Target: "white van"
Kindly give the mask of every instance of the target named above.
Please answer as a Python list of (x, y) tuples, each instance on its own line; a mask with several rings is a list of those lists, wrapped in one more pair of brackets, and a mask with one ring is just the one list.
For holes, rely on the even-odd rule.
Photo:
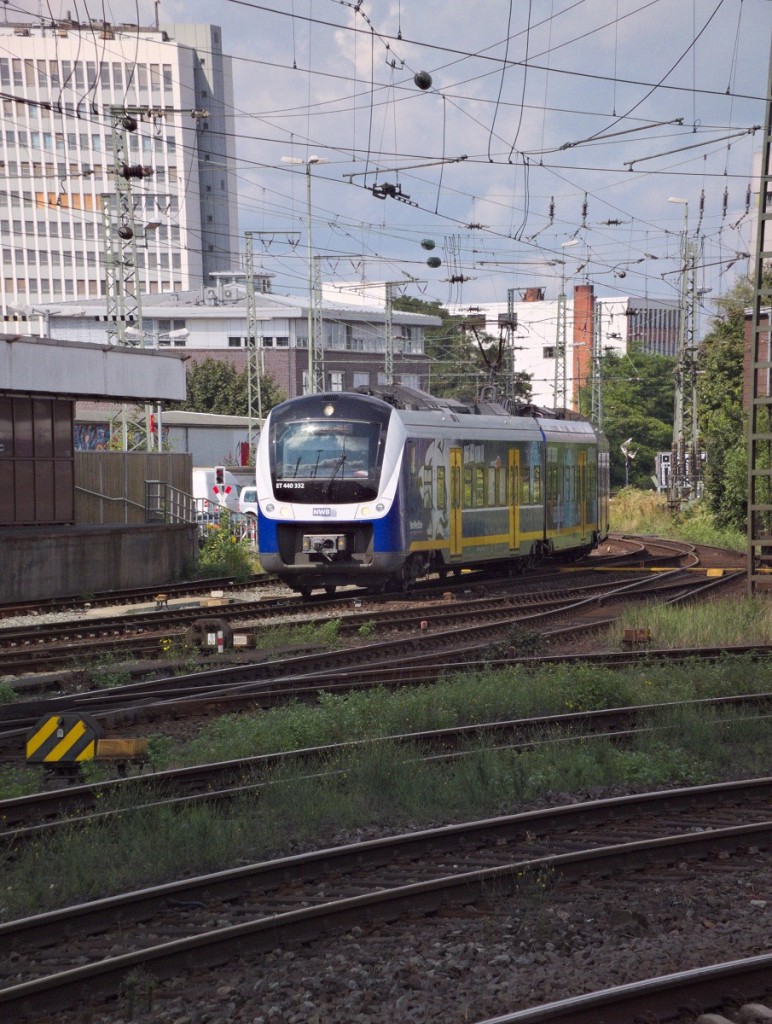
[(192, 494), (196, 502), (197, 509), (204, 514), (211, 512), (219, 513), (220, 508), (225, 507), (232, 512), (238, 512), (240, 487), (234, 475), (222, 465), (214, 467), (197, 467), (192, 470)]
[(239, 496), (238, 507), (239, 512), (247, 516), (257, 517), (257, 490), (255, 485), (247, 485), (242, 488)]

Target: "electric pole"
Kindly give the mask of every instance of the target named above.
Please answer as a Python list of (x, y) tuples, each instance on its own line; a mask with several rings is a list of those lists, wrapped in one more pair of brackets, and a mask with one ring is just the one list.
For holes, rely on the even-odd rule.
[(688, 230), (688, 205), (685, 200), (671, 200), (685, 205), (685, 217), (681, 250), (679, 345), (675, 370), (674, 419), (668, 496), (671, 507), (679, 509), (682, 503), (699, 499), (702, 493), (701, 471), (702, 467), (698, 429), (697, 402), (696, 344), (694, 334), (695, 319), (697, 244), (690, 240)]
[(772, 208), (769, 203), (772, 181), (770, 162), (772, 158), (772, 49), (770, 56), (759, 190), (750, 350), (750, 381), (745, 381), (750, 393), (748, 452), (747, 566), (748, 595), (753, 595), (762, 582), (769, 586), (768, 570), (772, 553), (772, 389), (769, 384), (772, 368), (772, 282), (769, 271), (772, 254)]
[[(144, 344), (140, 288), (137, 278), (136, 230), (131, 185), (131, 180), (141, 180), (154, 174), (151, 167), (128, 164), (128, 134), (137, 130), (140, 108), (110, 107), (112, 130), (111, 136), (114, 191), (102, 195), (102, 235), (106, 288), (106, 328), (109, 343), (119, 345)], [(137, 440), (130, 446), (128, 415), (124, 404), (121, 414), (122, 447), (126, 452), (131, 447), (138, 448), (144, 445), (149, 452), (153, 446), (150, 405), (145, 406), (145, 424), (133, 424), (132, 434)]]

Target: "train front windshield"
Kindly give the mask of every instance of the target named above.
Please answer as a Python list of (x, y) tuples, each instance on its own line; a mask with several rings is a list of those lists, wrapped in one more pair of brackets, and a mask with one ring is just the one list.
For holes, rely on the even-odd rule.
[(318, 415), (300, 417), (289, 412), (276, 418), (272, 428), (271, 469), (276, 498), (298, 502), (350, 503), (371, 500), (377, 496), (387, 422), (358, 419), (344, 415), (346, 411), (329, 402)]

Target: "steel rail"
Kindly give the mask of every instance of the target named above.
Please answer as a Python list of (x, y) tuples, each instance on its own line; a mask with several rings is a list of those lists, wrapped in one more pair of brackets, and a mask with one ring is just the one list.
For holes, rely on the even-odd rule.
[[(384, 885), (382, 876), (364, 893), (268, 914), (247, 921), (201, 932), (146, 948), (110, 956), (86, 965), (0, 989), (0, 1005), (8, 1012), (37, 1012), (55, 1006), (60, 1009), (87, 994), (92, 1006), (95, 995), (115, 992), (128, 971), (140, 966), (160, 977), (197, 965), (216, 965), (248, 950), (265, 951), (292, 940), (313, 940), (330, 930), (408, 911), (432, 912), (451, 901), (459, 905), (477, 901), (487, 885), (516, 884), (518, 873), (548, 872), (566, 879), (586, 879), (588, 871), (603, 874), (624, 863), (626, 870), (700, 855), (707, 849), (737, 850), (752, 842), (755, 849), (770, 842), (772, 819), (743, 824), (664, 835), (649, 839), (585, 846), (578, 850), (507, 860), (507, 851), (493, 847), (504, 860), (494, 865), (470, 870), (460, 861), (457, 872), (406, 883)], [(0, 925), (0, 937), (6, 948), (21, 950), (32, 941), (46, 943), (66, 929), (71, 941), (79, 926), (105, 933), (110, 920), (118, 920), (122, 932), (131, 920), (146, 920), (159, 904), (191, 899), (197, 890), (211, 900), (216, 880), (228, 899), (243, 895), (248, 876), (258, 874), (263, 891), (274, 884), (270, 879), (289, 879), (295, 892), (297, 877), (317, 882), (330, 857), (348, 871), (372, 858), (375, 866), (391, 865), (398, 845), (408, 843), (408, 863), (415, 863), (419, 851), (436, 851), (438, 842), (458, 856), (465, 845), (458, 843), (461, 835), (500, 836), (502, 826), (532, 840), (534, 828), (553, 839), (558, 829), (577, 817), (594, 826), (609, 813), (621, 812), (641, 824), (640, 807), (660, 812), (665, 805), (700, 810), (700, 825), (704, 828), (706, 808), (718, 801), (722, 816), (726, 814), (728, 797), (742, 814), (749, 794), (769, 796), (771, 779), (623, 798), (536, 812), (336, 848), (173, 883)], [(491, 847), (486, 844), (485, 861), (489, 864)], [(422, 876), (427, 865), (419, 856)]]
[(478, 1024), (597, 1024), (600, 1019), (606, 1024), (629, 1024), (634, 1020), (663, 1020), (676, 1017), (690, 999), (704, 1012), (716, 1008), (729, 999), (735, 1002), (740, 990), (747, 1001), (752, 997), (763, 997), (772, 992), (772, 952), (741, 960), (731, 961), (662, 976), (581, 995), (479, 1021)]
[[(667, 725), (639, 724), (656, 715), (686, 708), (738, 709), (755, 708), (762, 711), (772, 703), (772, 692), (549, 715), (397, 734), (258, 755), (221, 762), (183, 767), (96, 783), (75, 785), (0, 800), (0, 843), (18, 844), (68, 826), (122, 816), (153, 807), (216, 802), (233, 799), (267, 785), (259, 776), (260, 771), (284, 763), (312, 764), (333, 755), (385, 744), (422, 747), (437, 751), (420, 757), (422, 761), (450, 760), (476, 754), (480, 748), (462, 745), (492, 740), (491, 750), (522, 750), (545, 744), (605, 739), (614, 743), (628, 741), (654, 729), (667, 730)], [(127, 790), (141, 799), (146, 790), (158, 797), (150, 802), (85, 813)], [(228, 788), (213, 789), (213, 785), (225, 785), (235, 779), (238, 783)], [(769, 715), (754, 715), (754, 722)]]
[[(230, 624), (243, 622), (243, 629), (295, 610), (284, 599), (268, 609), (265, 602), (250, 602), (214, 609), (176, 610), (160, 619), (158, 613), (144, 613), (141, 624), (134, 617), (131, 624), (102, 619), (94, 626), (54, 625), (51, 635), (59, 638), (53, 643), (41, 635), (31, 644), (27, 633), (19, 633), (9, 645), (3, 646), (0, 636), (0, 673), (9, 674), (18, 668), (41, 671), (64, 662), (77, 661), (109, 652), (118, 656), (124, 653), (161, 657), (160, 640), (178, 640), (185, 635), (178, 627), (182, 624), (189, 626), (202, 619), (222, 619)], [(486, 613), (489, 622), (498, 618), (506, 618), (514, 612), (561, 610), (570, 601), (577, 602), (580, 598), (601, 599), (610, 592), (617, 593), (621, 585), (619, 581), (571, 588), (557, 592), (473, 598), (460, 602), (442, 601), (418, 608), (355, 612), (340, 619), (340, 635), (350, 636), (372, 621), (395, 630), (415, 625), (417, 616), (433, 625), (462, 621), (472, 614)], [(628, 585), (646, 589), (646, 593), (660, 595), (669, 589), (699, 586), (699, 578), (688, 577), (683, 580), (630, 580)], [(336, 605), (322, 615), (303, 616), (303, 623), (318, 624), (325, 623), (336, 610)]]
[[(324, 673), (304, 671), (306, 665), (317, 660), (314, 656), (236, 665), (182, 677), (129, 684), (109, 691), (93, 691), (34, 701), (17, 702), (0, 707), (0, 725), (6, 724), (0, 735), (0, 747), (15, 743), (45, 713), (75, 709), (97, 715), (108, 715), (110, 724), (131, 720), (135, 721), (169, 711), (173, 706), (178, 710), (200, 707), (202, 702), (243, 703), (246, 699), (264, 694), (266, 683), (284, 679), (284, 687), (310, 684), (321, 689), (323, 677), (346, 668), (359, 668), (364, 661), (373, 670), (373, 658), (391, 668), (397, 655), (401, 666), (408, 667), (429, 659), (436, 663), (438, 649), (445, 659), (461, 654), (468, 664), (470, 651), (482, 648), (508, 625), (515, 622), (529, 624), (598, 606), (616, 596), (621, 599), (641, 590), (646, 580), (614, 588), (603, 597), (585, 598), (562, 608), (525, 615), (514, 614), (493, 624), (486, 623), (443, 631), (426, 631), (386, 642), (362, 644), (358, 647), (324, 653), (325, 667)], [(672, 577), (683, 571), (676, 569), (662, 575)]]

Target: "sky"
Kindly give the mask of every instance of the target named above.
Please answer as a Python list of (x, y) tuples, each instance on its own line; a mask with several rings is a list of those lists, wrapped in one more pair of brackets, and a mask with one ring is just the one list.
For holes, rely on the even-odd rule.
[[(704, 310), (749, 269), (754, 215), (753, 154), (761, 151), (769, 83), (772, 0), (275, 0), (160, 0), (159, 23), (216, 23), (233, 64), (239, 230), (255, 232), (257, 262), (276, 275), (273, 290), (302, 292), (307, 286), (307, 162), (310, 158), (312, 245), (326, 282), (398, 282), (419, 298), (466, 305), (507, 301), (508, 291), (543, 286), (549, 299), (577, 284), (594, 284), (596, 293), (678, 299), (685, 231), (694, 250)], [(148, 0), (5, 0), (8, 20), (22, 14), (154, 24), (157, 6)]]

